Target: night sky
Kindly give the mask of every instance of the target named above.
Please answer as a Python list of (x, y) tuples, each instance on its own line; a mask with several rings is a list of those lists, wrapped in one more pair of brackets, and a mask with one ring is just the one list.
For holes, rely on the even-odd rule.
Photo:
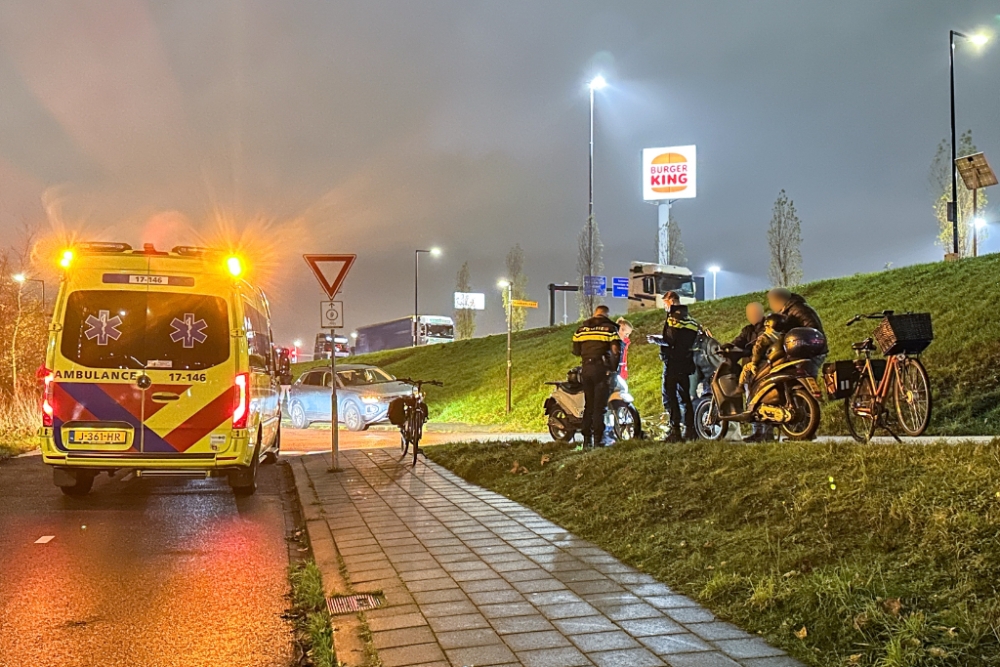
[[(503, 320), (497, 285), (508, 249), (517, 242), (525, 249), (529, 296), (544, 304), (548, 282), (576, 281), (576, 238), (587, 217), (588, 79), (602, 73), (611, 85), (596, 96), (595, 214), (604, 240), (606, 275), (624, 275), (630, 259), (655, 260), (656, 208), (641, 201), (640, 152), (645, 146), (698, 145), (698, 198), (675, 204), (692, 270), (720, 264), (720, 296), (768, 286), (766, 229), (778, 191), (785, 188), (802, 217), (805, 279), (809, 280), (940, 259), (928, 172), (937, 144), (949, 134), (947, 30), (1000, 32), (997, 2), (912, 0), (591, 2), (587, 1), (239, 1), (3, 0), (0, 4), (0, 229), (12, 244), (24, 223), (37, 225), (43, 240), (70, 234), (96, 240), (154, 241), (162, 247), (214, 238), (223, 227), (251, 241), (274, 304), (277, 341), (311, 340), (317, 331), (320, 291), (300, 257), (303, 252), (353, 252), (360, 256), (344, 290), (349, 328), (408, 314), (413, 308), (413, 248), (441, 246), (442, 258), (421, 257), (421, 311), (449, 315), (456, 271), (468, 260), (474, 288), (489, 294), (479, 331), (498, 331)], [(956, 52), (958, 122), (1000, 169), (1000, 38), (980, 49), (963, 42)], [(982, 248), (1000, 251), (1000, 228)], [(529, 316), (530, 326), (546, 322), (545, 308)], [(989, 206), (986, 217), (1000, 222), (1000, 208)]]

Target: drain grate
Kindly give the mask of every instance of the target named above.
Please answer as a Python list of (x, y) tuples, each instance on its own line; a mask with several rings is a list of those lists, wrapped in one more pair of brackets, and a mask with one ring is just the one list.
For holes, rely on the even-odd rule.
[(374, 594), (356, 594), (347, 596), (336, 596), (327, 598), (328, 611), (332, 615), (340, 615), (365, 611), (381, 607), (384, 603), (384, 597)]

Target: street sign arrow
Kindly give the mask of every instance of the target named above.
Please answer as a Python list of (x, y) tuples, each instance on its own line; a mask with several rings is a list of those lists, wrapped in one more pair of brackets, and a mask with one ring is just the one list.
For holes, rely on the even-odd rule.
[(302, 255), (313, 272), (321, 286), (331, 300), (340, 290), (341, 286), (356, 258), (355, 254), (333, 254), (327, 255), (308, 254)]

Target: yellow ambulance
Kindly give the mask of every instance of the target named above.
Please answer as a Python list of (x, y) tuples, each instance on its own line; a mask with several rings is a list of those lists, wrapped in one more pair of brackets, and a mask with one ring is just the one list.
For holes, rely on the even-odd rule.
[(237, 495), (250, 495), (256, 490), (258, 465), (276, 460), (280, 447), (280, 393), (273, 351), (268, 300), (262, 290), (247, 280), (241, 258), (199, 247), (179, 246), (167, 253), (147, 244), (139, 251), (124, 243), (84, 243), (63, 252), (59, 261), (63, 274), (52, 321), (46, 353), (42, 410), (41, 448), (44, 462), (54, 468), (54, 483), (70, 496), (87, 495), (100, 472), (134, 471), (137, 476), (178, 475), (204, 477), (225, 475)]

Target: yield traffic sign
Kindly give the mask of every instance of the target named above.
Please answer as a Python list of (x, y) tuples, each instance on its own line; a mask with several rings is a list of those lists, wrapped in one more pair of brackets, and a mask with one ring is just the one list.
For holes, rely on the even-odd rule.
[(307, 254), (302, 256), (312, 270), (321, 286), (331, 300), (340, 290), (341, 286), (356, 258), (355, 254), (335, 254), (327, 255)]

